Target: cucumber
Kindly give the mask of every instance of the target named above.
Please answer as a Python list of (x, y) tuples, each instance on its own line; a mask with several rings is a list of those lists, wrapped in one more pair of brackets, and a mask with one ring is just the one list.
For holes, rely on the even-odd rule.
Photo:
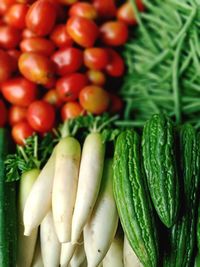
[(17, 240), (16, 233), (16, 221), (17, 223), (16, 216), (16, 185), (13, 181), (12, 183), (5, 182), (5, 164), (4, 164), (6, 156), (8, 152), (8, 132), (4, 129), (0, 127), (0, 267), (16, 267), (16, 250), (17, 252), (16, 244)]
[(126, 236), (132, 248), (139, 259), (145, 267), (154, 267), (159, 266), (159, 260), (158, 237), (154, 216), (155, 216), (147, 187), (146, 177), (145, 176), (142, 163), (141, 144), (139, 135), (134, 131), (130, 130), (126, 130), (119, 135), (116, 141), (113, 166), (114, 174), (113, 184), (114, 194), (121, 223)]
[(165, 226), (170, 227), (174, 224), (177, 220), (179, 209), (179, 181), (177, 168), (176, 163), (175, 153), (174, 132), (173, 124), (169, 118), (163, 114), (154, 114), (151, 119), (147, 121), (144, 127), (142, 141), (142, 146), (144, 165), (147, 178), (148, 185), (153, 203), (158, 215)]

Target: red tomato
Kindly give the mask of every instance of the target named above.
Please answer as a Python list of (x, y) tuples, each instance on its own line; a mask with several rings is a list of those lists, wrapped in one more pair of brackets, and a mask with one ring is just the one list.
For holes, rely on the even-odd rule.
[(93, 20), (97, 18), (97, 12), (95, 8), (92, 4), (85, 2), (79, 2), (74, 4), (73, 4), (70, 9), (69, 11), (69, 15), (72, 16), (78, 16)]
[(62, 107), (61, 112), (61, 116), (63, 121), (77, 117), (81, 115), (83, 115), (84, 110), (83, 109), (79, 103), (77, 102), (68, 102)]
[(26, 28), (22, 31), (22, 37), (23, 39), (37, 37), (37, 35), (33, 32), (30, 30)]
[(25, 143), (25, 141), (28, 137), (33, 135), (34, 131), (28, 123), (27, 121), (21, 121), (17, 123), (13, 126), (12, 131), (11, 133), (13, 138), (16, 144), (17, 143), (19, 145), (24, 145)]
[(67, 31), (68, 33), (75, 42), (81, 46), (86, 47), (92, 47), (97, 39), (99, 34), (99, 30), (96, 24), (91, 20), (86, 18), (75, 16), (69, 18), (66, 25), (67, 27)]
[(25, 24), (25, 18), (29, 8), (28, 5), (24, 4), (13, 4), (8, 10), (5, 15), (5, 19), (6, 23), (16, 28), (20, 29), (24, 29), (26, 25)]
[(53, 2), (48, 0), (38, 0), (32, 4), (26, 16), (26, 24), (27, 28), (34, 32), (39, 36), (43, 36), (49, 34), (53, 28), (56, 20), (56, 14), (57, 16), (56, 8)]
[(108, 54), (106, 49), (102, 48), (92, 47), (94, 48), (89, 48), (85, 49), (84, 54), (84, 62), (85, 66), (91, 69), (96, 70), (101, 70), (105, 68), (107, 66), (109, 58), (108, 59)]
[(109, 110), (107, 110), (111, 113), (116, 113), (121, 112), (123, 107), (123, 103), (122, 99), (118, 96), (114, 94), (109, 94), (110, 100)]
[(86, 74), (88, 78), (88, 79), (92, 84), (101, 86), (105, 84), (106, 80), (105, 74), (103, 72), (95, 70), (89, 70), (89, 72), (88, 70)]
[(71, 74), (64, 76), (58, 80), (56, 85), (56, 89), (60, 98), (64, 101), (73, 101), (77, 99), (80, 91), (84, 87), (88, 84), (88, 80), (86, 75), (79, 73), (75, 73)]
[(69, 35), (66, 30), (66, 25), (64, 24), (58, 24), (60, 25), (56, 25), (51, 33), (50, 37), (53, 42), (54, 42), (56, 46), (61, 47), (72, 46), (73, 42), (73, 41)]
[(9, 124), (12, 126), (17, 123), (26, 119), (27, 109), (27, 108), (19, 106), (14, 105), (12, 106), (11, 106), (8, 112), (8, 116)]
[(1, 0), (0, 3), (0, 15), (4, 15), (11, 5), (15, 4), (15, 0)]
[(71, 47), (64, 47), (66, 48), (62, 48), (54, 53), (51, 58), (52, 60), (55, 64), (57, 68), (57, 73), (62, 76), (68, 73), (77, 72), (82, 65), (83, 61), (83, 54), (81, 50), (77, 48)]
[(39, 100), (34, 102), (28, 107), (27, 118), (29, 123), (32, 128), (37, 131), (43, 133), (50, 131), (53, 127), (55, 122), (55, 111), (52, 105), (43, 100)]
[(107, 66), (106, 67), (106, 72), (111, 76), (115, 77), (119, 77), (123, 75), (125, 68), (124, 62), (121, 56), (115, 50), (111, 49), (107, 49), (109, 56), (109, 62)]
[(110, 22), (106, 22), (101, 26), (100, 30), (101, 34), (101, 39), (104, 44), (112, 46), (118, 46), (122, 45), (127, 41), (128, 37), (128, 29), (126, 24), (120, 21), (108, 21)]
[(76, 0), (57, 0), (58, 2), (64, 5), (70, 5), (78, 1)]
[(49, 90), (43, 97), (43, 101), (44, 100), (49, 103), (53, 105), (53, 106), (60, 107), (62, 105), (63, 101), (59, 98), (58, 93), (56, 90), (57, 89), (53, 89)]
[(5, 81), (7, 82), (2, 83), (2, 93), (5, 99), (12, 104), (17, 105), (24, 107), (25, 107), (31, 104), (37, 97), (37, 88), (36, 84), (33, 83), (26, 79), (22, 77), (18, 77)]
[(16, 48), (21, 39), (21, 32), (17, 29), (11, 26), (0, 26), (0, 48), (7, 49), (11, 49)]
[(7, 118), (7, 110), (5, 105), (2, 99), (0, 99), (0, 115), (1, 113), (0, 118), (0, 127), (2, 127), (6, 124)]
[(33, 82), (44, 85), (50, 83), (52, 80), (54, 76), (55, 71), (55, 67), (52, 61), (47, 57), (38, 53), (30, 52), (25, 52), (27, 53), (22, 53), (19, 59), (18, 64), (20, 72), (22, 73), (24, 77)]
[(94, 0), (92, 1), (94, 6), (98, 13), (98, 17), (105, 19), (110, 19), (114, 17), (115, 17), (117, 10), (117, 8), (114, 0)]
[[(127, 2), (123, 4), (122, 4), (120, 8), (118, 9), (117, 14), (117, 18), (125, 23), (129, 25), (136, 25), (137, 23), (133, 8), (131, 2)], [(141, 0), (136, 0), (137, 8), (138, 6), (139, 11), (144, 11), (144, 6)]]
[(55, 47), (54, 43), (50, 40), (43, 38), (38, 37), (35, 37), (31, 38), (23, 39), (20, 44), (20, 49), (21, 47), (22, 52), (35, 52), (40, 53), (44, 55), (49, 56), (52, 54), (55, 49)]
[(11, 57), (4, 51), (2, 50), (0, 50), (0, 83), (5, 81), (9, 78), (10, 78), (11, 75), (13, 70), (12, 61)]
[(105, 90), (100, 87), (94, 85), (90, 85), (85, 87), (80, 91), (79, 98), (80, 103), (83, 108), (89, 112), (90, 112), (97, 115), (101, 114), (107, 110), (109, 106), (110, 98), (109, 100), (109, 95)]
[(18, 71), (18, 61), (20, 54), (21, 56), (21, 51), (20, 51), (16, 49), (10, 49), (12, 50), (7, 50), (7, 52), (10, 57), (10, 58), (12, 65), (12, 70), (15, 71), (13, 72)]

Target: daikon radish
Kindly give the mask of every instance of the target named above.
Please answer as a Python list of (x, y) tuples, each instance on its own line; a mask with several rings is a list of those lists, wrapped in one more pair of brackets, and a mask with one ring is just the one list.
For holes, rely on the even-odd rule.
[(55, 156), (55, 148), (51, 156), (41, 171), (40, 174), (34, 184), (27, 199), (24, 210), (23, 218), (25, 230), (24, 231), (24, 235), (29, 236), (34, 228), (37, 228), (41, 223), (44, 218), (50, 209), (51, 208), (52, 192), (54, 174)]
[(37, 169), (32, 169), (32, 170), (25, 172), (21, 177), (19, 187), (19, 195), (18, 216), (18, 243), (17, 262), (17, 266), (20, 267), (30, 267), (33, 257), (36, 243), (38, 230), (37, 228), (32, 231), (31, 235), (27, 237), (28, 236), (24, 236), (23, 214), (25, 204), (28, 196), (34, 183), (39, 175), (40, 171)]
[(135, 253), (131, 247), (126, 237), (124, 235), (124, 240), (123, 255), (124, 263), (124, 267), (143, 267), (142, 263), (140, 262)]
[(44, 267), (54, 267), (59, 266), (60, 259), (61, 245), (57, 237), (53, 221), (52, 212), (50, 211), (43, 220), (40, 227), (40, 232), (41, 248), (41, 252), (44, 265)]
[(35, 250), (33, 260), (31, 266), (32, 267), (44, 267), (44, 266), (41, 253), (40, 239), (39, 236), (38, 237)]
[(69, 265), (71, 267), (80, 267), (83, 263), (86, 258), (85, 252), (84, 250), (84, 246), (82, 243), (81, 245), (77, 245), (74, 253)]
[(98, 196), (99, 191), (102, 177), (104, 160), (105, 150), (105, 144), (103, 144), (102, 138), (101, 134), (97, 133), (90, 133), (86, 138), (84, 143), (82, 152), (80, 168), (78, 185), (78, 189), (76, 199), (74, 212), (72, 222), (72, 229), (71, 242), (76, 243), (79, 239), (85, 225), (90, 216)]
[(105, 162), (102, 182), (99, 195), (96, 203), (92, 213), (89, 220), (84, 228), (84, 244), (86, 256), (88, 264), (88, 267), (97, 267), (102, 261), (108, 251), (111, 244), (116, 233), (118, 222), (118, 215), (113, 193), (113, 187), (112, 185), (113, 179), (112, 160), (108, 158)]
[(56, 231), (58, 238), (61, 243), (69, 242), (71, 239), (71, 228), (72, 218), (75, 202), (77, 190), (79, 169), (81, 153), (81, 148), (79, 142), (74, 138), (69, 136), (60, 140), (57, 146), (56, 152), (55, 169), (55, 176), (53, 185), (52, 204), (52, 208), (54, 223)]
[(60, 266), (63, 267), (67, 267), (74, 253), (76, 246), (76, 244), (72, 244), (71, 242), (66, 242), (68, 243), (62, 243), (61, 248), (61, 249)]

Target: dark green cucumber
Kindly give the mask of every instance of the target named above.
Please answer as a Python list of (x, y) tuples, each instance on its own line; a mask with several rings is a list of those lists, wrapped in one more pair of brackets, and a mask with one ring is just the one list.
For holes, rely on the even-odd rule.
[(191, 125), (187, 124), (182, 126), (180, 130), (180, 162), (182, 183), (181, 202), (181, 211), (179, 219), (173, 226), (169, 231), (169, 252), (166, 256), (165, 261), (165, 267), (193, 267), (194, 263), (196, 236), (197, 210), (197, 206), (200, 168), (200, 140), (194, 128)]
[(173, 124), (169, 118), (163, 114), (157, 114), (152, 116), (150, 120), (146, 122), (143, 132), (142, 144), (143, 156), (144, 165), (147, 178), (148, 185), (153, 203), (159, 217), (165, 226), (170, 227), (176, 222), (179, 210), (179, 185), (178, 174), (176, 165), (175, 152), (174, 133)]
[(8, 132), (4, 129), (0, 128), (0, 267), (15, 267), (16, 265), (16, 207), (16, 200), (15, 196), (16, 192), (14, 183), (6, 183), (5, 172), (5, 166), (4, 162), (8, 151)]
[(141, 155), (141, 144), (139, 135), (135, 131), (127, 130), (119, 135), (116, 142), (113, 162), (114, 176), (113, 183), (114, 195), (116, 202), (120, 219), (123, 229), (130, 244), (138, 257), (145, 267), (155, 267), (159, 266), (159, 256), (157, 232), (152, 205), (147, 187), (146, 180), (143, 169)]

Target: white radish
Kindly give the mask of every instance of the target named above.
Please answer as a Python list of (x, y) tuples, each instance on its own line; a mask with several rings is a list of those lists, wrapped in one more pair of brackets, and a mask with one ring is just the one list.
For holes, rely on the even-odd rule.
[(84, 261), (80, 266), (81, 267), (88, 267), (86, 257)]
[(83, 263), (86, 258), (85, 252), (84, 250), (84, 246), (82, 243), (81, 245), (77, 245), (74, 253), (69, 265), (71, 267), (80, 267)]
[(40, 231), (41, 249), (42, 257), (44, 265), (44, 267), (54, 267), (59, 266), (60, 259), (61, 245), (58, 239), (56, 234), (54, 225), (53, 220), (52, 212), (50, 211), (43, 220), (40, 227)]
[(67, 267), (74, 253), (76, 246), (76, 244), (72, 244), (71, 242), (66, 242), (68, 243), (62, 243), (61, 248), (61, 249), (60, 266), (63, 267)]
[(36, 245), (35, 251), (34, 253), (34, 257), (32, 262), (31, 267), (44, 267), (44, 266), (41, 253), (40, 238), (38, 238)]
[(130, 245), (125, 235), (124, 237), (124, 243), (123, 252), (124, 266), (127, 267), (143, 267), (142, 263), (141, 263), (133, 250)]
[(36, 228), (39, 226), (46, 215), (51, 208), (52, 191), (54, 174), (55, 154), (55, 148), (51, 156), (41, 171), (40, 174), (34, 184), (28, 197), (25, 205), (23, 217), (24, 225), (25, 228), (24, 235), (29, 236), (34, 228)]
[(55, 174), (53, 186), (52, 203), (52, 208), (54, 223), (56, 231), (58, 238), (61, 243), (69, 242), (71, 239), (71, 230), (72, 218), (75, 202), (77, 190), (79, 169), (81, 153), (81, 148), (79, 142), (74, 138), (69, 136), (60, 140), (57, 146), (56, 152), (55, 169)]
[(105, 149), (105, 144), (103, 144), (102, 138), (101, 134), (97, 133), (90, 133), (86, 138), (83, 147), (80, 168), (78, 185), (78, 189), (76, 199), (74, 212), (72, 222), (72, 228), (71, 243), (77, 243), (78, 239), (79, 239), (84, 227), (90, 216), (98, 196), (99, 191), (102, 177), (104, 161)]
[(103, 261), (103, 267), (124, 267), (123, 260), (123, 240), (122, 236), (121, 236), (117, 234), (114, 239), (111, 245), (109, 250), (106, 255)]
[(116, 233), (117, 228), (118, 224), (118, 214), (114, 198), (113, 191), (113, 187), (112, 185), (113, 179), (112, 160), (108, 158), (105, 162), (102, 182), (99, 195), (96, 203), (92, 213), (89, 220), (84, 228), (84, 244), (86, 256), (88, 264), (88, 267), (97, 267), (102, 261), (108, 251), (111, 244)]
[(25, 172), (22, 176), (20, 180), (19, 189), (19, 196), (18, 217), (18, 243), (17, 262), (17, 266), (20, 267), (30, 267), (33, 257), (37, 238), (38, 228), (34, 229), (34, 230), (30, 236), (24, 236), (23, 214), (25, 203), (33, 185), (38, 176), (40, 172), (38, 169), (32, 169), (32, 170)]

